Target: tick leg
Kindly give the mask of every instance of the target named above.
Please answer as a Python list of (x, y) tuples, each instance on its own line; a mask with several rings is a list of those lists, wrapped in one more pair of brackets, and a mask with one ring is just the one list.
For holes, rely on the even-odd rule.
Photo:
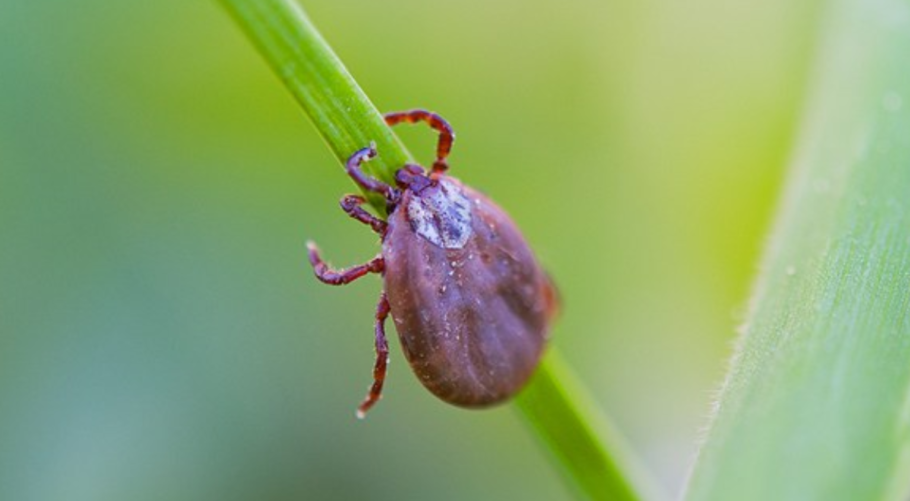
[(350, 156), (346, 163), (346, 169), (349, 176), (360, 186), (368, 191), (379, 193), (389, 200), (393, 199), (395, 190), (390, 186), (364, 173), (360, 168), (363, 163), (377, 156), (376, 144), (371, 142), (370, 146), (360, 149)]
[(380, 398), (387, 369), (388, 359), (388, 346), (385, 334), (385, 322), (390, 312), (390, 306), (385, 292), (383, 291), (380, 296), (375, 317), (375, 342), (376, 358), (373, 373), (373, 382), (366, 397), (359, 406), (356, 414), (359, 419), (363, 419), (371, 407), (376, 404)]
[(380, 255), (367, 263), (340, 270), (335, 270), (331, 268), (324, 262), (320, 256), (318, 247), (312, 242), (307, 242), (308, 255), (316, 276), (321, 282), (331, 285), (345, 285), (369, 273), (381, 273), (384, 269), (384, 260)]
[(340, 204), (343, 210), (351, 217), (363, 223), (368, 225), (377, 233), (381, 235), (385, 234), (387, 226), (386, 222), (376, 217), (369, 213), (360, 206), (367, 201), (363, 197), (356, 195), (349, 194), (344, 196), (341, 200)]
[(437, 145), (437, 158), (432, 167), (432, 176), (435, 178), (442, 174), (449, 168), (446, 159), (450, 152), (455, 139), (455, 134), (452, 128), (446, 120), (439, 115), (422, 109), (416, 109), (407, 111), (389, 113), (384, 116), (387, 124), (391, 126), (404, 122), (413, 124), (420, 122), (424, 122), (434, 129), (439, 132), (439, 139)]

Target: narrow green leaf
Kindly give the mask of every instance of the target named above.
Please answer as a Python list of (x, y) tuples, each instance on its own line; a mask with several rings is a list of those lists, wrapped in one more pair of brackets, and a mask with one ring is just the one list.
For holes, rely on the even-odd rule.
[(820, 59), (785, 198), (754, 295), (752, 307), (688, 490), (688, 500), (907, 500), (910, 484), (910, 4), (903, 0), (835, 0), (819, 48)]
[[(301, 104), (340, 161), (344, 162), (351, 153), (372, 141), (376, 142), (381, 156), (367, 165), (371, 173), (387, 182), (392, 180), (395, 170), (409, 160), (410, 156), (393, 133), (384, 123), (381, 116), (319, 34), (300, 7), (293, 0), (221, 0)], [(518, 398), (518, 407), (541, 439), (548, 447), (568, 482), (581, 494), (592, 499), (631, 500), (654, 499), (654, 495), (642, 496), (653, 491), (642, 472), (633, 467), (634, 462), (610, 424), (597, 413), (589, 398), (564, 365), (558, 362), (558, 355), (552, 349), (532, 382)], [(378, 210), (385, 210), (382, 200), (372, 196), (371, 201)]]
[[(304, 109), (335, 155), (343, 164), (353, 152), (375, 142), (379, 156), (364, 165), (364, 171), (388, 183), (393, 183), (395, 171), (410, 160), (411, 156), (397, 137), (385, 123), (381, 115), (313, 25), (301, 7), (292, 0), (221, 0)], [(379, 212), (385, 212), (385, 205), (382, 199), (374, 193), (364, 193)]]
[(516, 399), (516, 404), (522, 415), (554, 458), (560, 470), (577, 492), (591, 499), (621, 501), (664, 499), (652, 480), (636, 461), (611, 421), (594, 405), (593, 400), (556, 351), (550, 350), (531, 382)]

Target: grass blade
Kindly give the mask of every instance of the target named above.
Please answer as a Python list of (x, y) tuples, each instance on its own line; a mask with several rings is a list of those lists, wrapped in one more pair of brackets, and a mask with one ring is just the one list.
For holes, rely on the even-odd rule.
[(516, 406), (542, 443), (550, 452), (560, 471), (579, 494), (591, 499), (619, 501), (656, 500), (664, 498), (648, 475), (635, 460), (624, 441), (611, 422), (597, 409), (589, 395), (556, 351), (551, 350), (529, 385), (516, 399)]
[[(380, 156), (363, 165), (363, 170), (388, 183), (393, 183), (396, 169), (411, 160), (411, 156), (397, 137), (385, 123), (381, 115), (313, 25), (301, 7), (293, 0), (220, 0), (224, 5), (303, 108), (342, 165), (352, 153), (374, 141)], [(364, 193), (379, 212), (385, 212), (385, 204), (375, 193)]]
[[(339, 160), (344, 163), (349, 154), (375, 140), (381, 156), (367, 165), (373, 175), (387, 181), (393, 180), (394, 171), (410, 159), (410, 155), (383, 121), (381, 116), (338, 59), (299, 6), (291, 0), (221, 0), (302, 106)], [(634, 462), (609, 423), (596, 412), (587, 395), (572, 378), (568, 368), (558, 362), (558, 355), (551, 350), (532, 382), (518, 399), (518, 407), (557, 461), (565, 477), (577, 492), (592, 499), (635, 500), (655, 498), (641, 494), (653, 491), (641, 472), (633, 467)], [(371, 196), (371, 201), (379, 211), (385, 208), (381, 200)]]
[(832, 3), (805, 122), (779, 218), (754, 295), (752, 308), (688, 490), (688, 500), (857, 500), (906, 499), (910, 485), (910, 257), (910, 21), (910, 6), (903, 0), (837, 0)]

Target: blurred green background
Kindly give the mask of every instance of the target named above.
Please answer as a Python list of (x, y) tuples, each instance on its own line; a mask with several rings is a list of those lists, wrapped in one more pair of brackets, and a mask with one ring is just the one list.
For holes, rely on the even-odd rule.
[[(216, 2), (4, 1), (0, 19), (0, 500), (564, 499), (572, 496), (511, 407), (470, 412), (446, 406), (421, 388), (401, 356), (395, 339), (385, 398), (363, 423), (353, 413), (370, 380), (373, 357), (371, 322), (380, 280), (367, 279), (343, 289), (317, 284), (305, 259), (304, 241), (313, 237), (336, 266), (361, 262), (379, 252), (375, 236), (338, 210), (337, 199), (354, 188), (279, 81)], [(560, 286), (565, 311), (552, 339), (669, 492), (678, 492), (688, 470), (743, 309), (788, 156), (816, 31), (816, 3), (715, 0), (431, 2), (310, 0), (303, 5), (380, 110), (431, 107), (452, 121), (459, 139), (451, 159), (453, 174), (488, 193), (513, 215)], [(412, 127), (400, 133), (422, 161), (432, 158), (433, 134)]]

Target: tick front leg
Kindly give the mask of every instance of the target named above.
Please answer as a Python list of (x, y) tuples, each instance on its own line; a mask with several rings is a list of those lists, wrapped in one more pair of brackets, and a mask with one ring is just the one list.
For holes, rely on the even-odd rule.
[(343, 210), (352, 218), (370, 226), (375, 232), (381, 235), (385, 234), (387, 226), (386, 222), (376, 217), (369, 213), (361, 207), (366, 201), (363, 197), (357, 195), (349, 194), (342, 198), (340, 204)]
[(350, 156), (346, 163), (346, 169), (349, 176), (360, 186), (367, 191), (375, 192), (380, 194), (388, 200), (393, 200), (395, 196), (395, 190), (391, 186), (376, 179), (368, 175), (362, 171), (361, 166), (364, 162), (368, 161), (373, 158), (378, 154), (376, 148), (375, 143), (371, 143), (368, 147), (360, 149)]
[(432, 174), (434, 178), (442, 174), (449, 168), (446, 159), (450, 152), (455, 139), (455, 135), (454, 131), (448, 122), (438, 114), (421, 109), (416, 109), (407, 111), (389, 113), (384, 116), (386, 123), (391, 126), (404, 122), (411, 123), (425, 122), (432, 128), (439, 132), (439, 139), (437, 145), (437, 158), (433, 165)]
[(307, 243), (309, 259), (314, 269), (315, 274), (318, 279), (324, 283), (331, 285), (345, 285), (369, 273), (381, 273), (384, 269), (384, 259), (380, 256), (364, 264), (341, 270), (335, 270), (329, 267), (321, 258), (318, 247), (311, 241)]
[(359, 406), (356, 414), (359, 419), (363, 419), (367, 411), (376, 404), (380, 398), (387, 370), (388, 358), (388, 346), (385, 334), (385, 322), (390, 312), (390, 306), (385, 292), (383, 291), (378, 302), (375, 318), (375, 342), (376, 358), (373, 373), (373, 382), (366, 397)]

